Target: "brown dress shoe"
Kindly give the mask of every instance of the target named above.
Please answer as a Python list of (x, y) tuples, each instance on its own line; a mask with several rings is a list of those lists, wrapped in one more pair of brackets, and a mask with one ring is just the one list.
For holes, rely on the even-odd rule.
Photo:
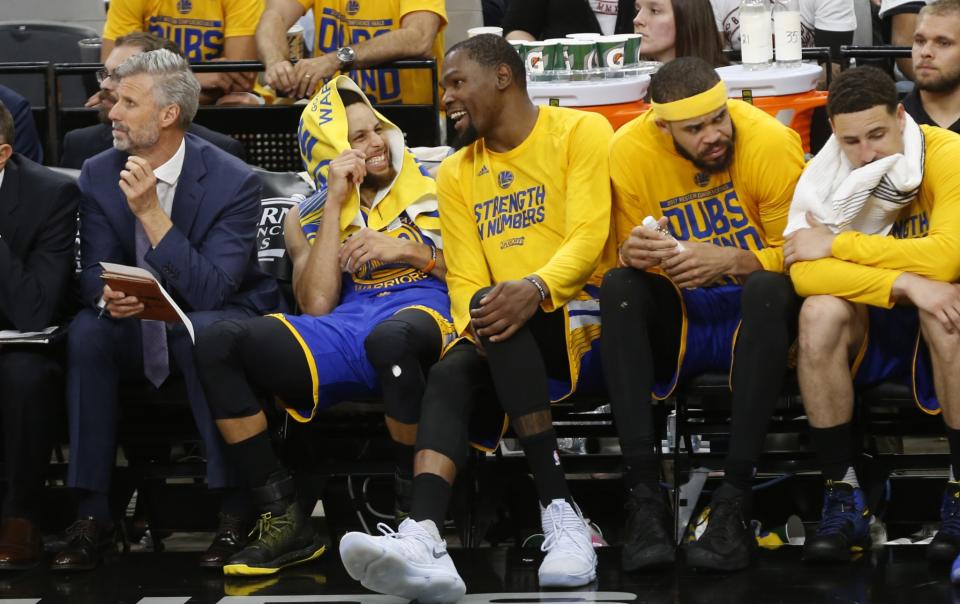
[(220, 513), (218, 531), (211, 544), (201, 556), (199, 563), (201, 567), (219, 569), (223, 567), (227, 559), (239, 551), (246, 545), (248, 524), (243, 517), (227, 513)]
[(12, 517), (3, 519), (0, 525), (0, 569), (7, 570), (20, 570), (34, 567), (40, 562), (42, 550), (42, 540), (39, 532), (29, 519)]
[(103, 555), (113, 544), (113, 531), (91, 518), (76, 521), (66, 529), (67, 543), (64, 549), (55, 556), (51, 564), (51, 570), (59, 571), (86, 570), (92, 570), (98, 565)]

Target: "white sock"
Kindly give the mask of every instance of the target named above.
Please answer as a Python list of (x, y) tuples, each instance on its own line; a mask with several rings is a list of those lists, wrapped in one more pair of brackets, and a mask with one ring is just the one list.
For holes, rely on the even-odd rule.
[(851, 466), (849, 466), (846, 471), (845, 475), (841, 481), (850, 485), (854, 488), (860, 488), (854, 468)]

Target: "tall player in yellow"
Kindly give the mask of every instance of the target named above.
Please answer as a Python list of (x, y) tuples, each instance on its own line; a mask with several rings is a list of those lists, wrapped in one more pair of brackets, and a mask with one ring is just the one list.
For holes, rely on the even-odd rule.
[[(783, 383), (798, 303), (783, 270), (782, 237), (794, 188), (804, 165), (799, 136), (767, 114), (741, 101), (728, 101), (725, 87), (711, 66), (697, 57), (684, 57), (666, 64), (651, 80), (652, 110), (620, 128), (613, 140), (610, 157), (616, 237), (622, 268), (608, 272), (604, 280), (601, 296), (604, 373), (623, 452), (629, 514), (624, 532), (623, 565), (627, 571), (674, 561), (673, 516), (658, 484), (659, 470), (650, 398), (668, 398), (678, 385), (705, 371), (727, 371), (733, 394), (730, 448), (725, 463), (725, 479), (701, 520), (708, 522), (702, 537), (687, 546), (686, 561), (694, 567), (733, 571), (748, 565), (755, 541), (748, 524), (752, 476), (764, 442), (768, 420)], [(651, 215), (661, 230), (669, 229), (677, 240), (641, 224)]]
[(443, 77), (445, 107), (460, 134), (476, 138), (442, 164), (438, 180), (442, 233), (447, 242), (447, 277), (455, 326), (462, 337), (431, 371), (423, 402), (417, 445), (411, 513), (397, 534), (381, 537), (349, 532), (339, 546), (347, 571), (371, 590), (426, 602), (455, 602), (466, 590), (440, 536), (453, 482), (467, 449), (467, 429), (474, 405), (493, 404), (471, 395), (477, 391), (492, 388), (521, 440), (539, 495), (546, 556), (539, 569), (540, 586), (575, 586), (589, 583), (596, 577), (596, 558), (587, 526), (572, 499), (559, 459), (549, 403), (585, 386), (593, 347), (600, 333), (596, 283), (614, 254), (607, 242), (610, 220), (609, 168), (605, 150), (613, 130), (600, 115), (568, 109), (533, 106), (526, 92), (525, 69), (519, 55), (499, 36), (481, 35), (457, 44), (446, 55)]
[[(256, 37), (260, 57), (266, 68), (266, 82), (276, 90), (295, 98), (310, 97), (314, 90), (339, 71), (350, 75), (373, 104), (404, 103), (432, 103), (433, 91), (431, 76), (426, 70), (364, 69), (401, 59), (441, 58), (443, 54), (443, 30), (447, 22), (444, 0), (267, 0), (266, 9), (258, 27)], [(313, 58), (300, 60), (294, 67), (288, 59), (288, 47), (285, 32), (310, 9), (314, 10), (315, 40), (311, 41)]]
[[(102, 37), (101, 61), (106, 61), (117, 38), (138, 31), (154, 33), (160, 38), (170, 40), (180, 48), (183, 56), (191, 63), (221, 60), (239, 61), (256, 60), (255, 30), (264, 8), (263, 0), (111, 0)], [(251, 91), (255, 74), (238, 72), (196, 74), (203, 90), (201, 103), (213, 102), (227, 94)]]

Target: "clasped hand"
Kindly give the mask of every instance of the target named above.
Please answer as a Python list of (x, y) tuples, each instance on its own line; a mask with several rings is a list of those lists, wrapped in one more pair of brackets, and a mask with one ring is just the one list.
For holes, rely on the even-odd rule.
[(518, 331), (535, 313), (541, 301), (539, 292), (536, 286), (526, 279), (498, 282), (480, 301), (480, 307), (471, 311), (471, 325), (475, 334), (482, 338), (489, 338), (491, 342), (500, 342), (508, 339)]
[(826, 226), (822, 223), (811, 213), (807, 212), (806, 219), (810, 227), (797, 230), (785, 237), (784, 250), (784, 269), (788, 270), (796, 262), (815, 260), (832, 256), (832, 245), (836, 235)]
[[(679, 288), (694, 288), (712, 284), (731, 270), (728, 251), (716, 245), (691, 241), (684, 241), (681, 248), (676, 240), (653, 229), (639, 225), (633, 228), (620, 250), (621, 261), (627, 266), (643, 271), (658, 265)], [(658, 222), (659, 228), (666, 228), (669, 220), (664, 216)]]

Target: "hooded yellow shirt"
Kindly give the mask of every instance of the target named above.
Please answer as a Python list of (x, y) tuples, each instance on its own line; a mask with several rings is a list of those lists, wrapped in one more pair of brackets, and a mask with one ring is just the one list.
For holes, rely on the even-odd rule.
[(440, 231), (436, 183), (405, 146), (403, 135), (399, 128), (374, 109), (357, 85), (346, 76), (339, 76), (322, 87), (309, 102), (300, 119), (298, 134), (300, 149), (307, 171), (314, 180), (318, 192), (300, 205), (301, 223), (308, 238), (312, 242), (322, 218), (330, 162), (349, 148), (347, 115), (340, 97), (340, 89), (346, 89), (359, 93), (384, 126), (384, 136), (387, 140), (391, 161), (397, 175), (392, 183), (378, 192), (369, 210), (362, 211), (358, 187), (340, 209), (340, 236), (342, 241), (355, 231), (365, 227), (383, 231), (401, 222), (410, 221), (439, 248), (443, 247)]
[[(334, 52), (342, 46), (353, 46), (377, 36), (399, 29), (402, 19), (411, 12), (426, 11), (437, 14), (441, 20), (440, 29), (433, 44), (433, 55), (438, 65), (438, 75), (444, 53), (443, 30), (447, 22), (445, 2), (441, 0), (297, 0), (304, 9), (312, 9), (315, 22), (314, 56)], [(361, 69), (351, 73), (369, 99), (376, 104), (402, 103), (409, 104), (431, 104), (433, 93), (430, 72), (420, 69), (414, 70), (382, 69)]]

